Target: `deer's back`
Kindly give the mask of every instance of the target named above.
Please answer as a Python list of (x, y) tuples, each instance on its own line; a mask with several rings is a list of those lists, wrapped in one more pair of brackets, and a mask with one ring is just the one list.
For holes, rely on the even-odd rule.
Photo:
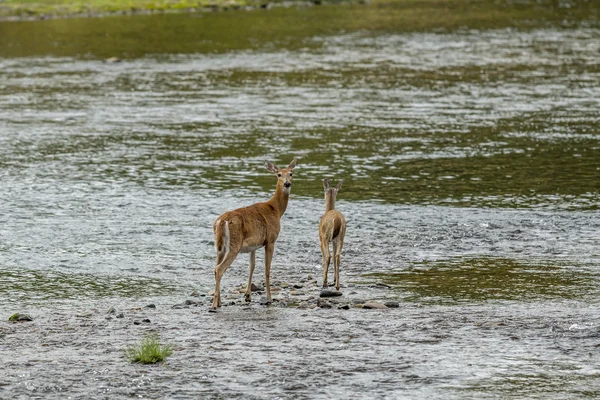
[(278, 211), (268, 202), (263, 202), (224, 213), (215, 221), (215, 228), (218, 223), (228, 222), (232, 236), (238, 236), (243, 242), (242, 247), (262, 247), (268, 242), (273, 242), (277, 239), (280, 229), (280, 224)]

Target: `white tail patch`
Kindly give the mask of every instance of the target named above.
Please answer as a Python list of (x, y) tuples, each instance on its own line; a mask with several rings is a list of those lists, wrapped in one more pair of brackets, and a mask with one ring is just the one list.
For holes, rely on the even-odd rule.
[(225, 223), (225, 253), (228, 253), (230, 250), (230, 237), (229, 224), (227, 220)]

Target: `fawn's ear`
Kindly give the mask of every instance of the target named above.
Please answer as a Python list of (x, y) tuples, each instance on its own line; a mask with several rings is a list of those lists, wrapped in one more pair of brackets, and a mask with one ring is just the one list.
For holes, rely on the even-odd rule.
[(295, 157), (290, 163), (288, 166), (288, 170), (290, 170), (290, 171), (294, 169), (296, 165), (297, 160), (296, 159)]
[(341, 189), (342, 185), (342, 184), (344, 180), (343, 179), (337, 184), (336, 189), (336, 191), (339, 191)]
[(324, 191), (327, 192), (330, 187), (330, 185), (328, 179), (324, 179), (323, 181)]
[(271, 172), (276, 174), (278, 173), (278, 169), (277, 166), (276, 166), (267, 160), (265, 160), (265, 164), (267, 169)]

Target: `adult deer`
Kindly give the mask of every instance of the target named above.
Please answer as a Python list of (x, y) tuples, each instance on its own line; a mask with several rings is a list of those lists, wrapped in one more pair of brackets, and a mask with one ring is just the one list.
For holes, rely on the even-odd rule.
[(254, 204), (250, 206), (227, 212), (218, 217), (213, 226), (217, 256), (215, 274), (216, 285), (212, 305), (210, 311), (215, 312), (221, 306), (220, 291), (220, 284), (222, 276), (235, 259), (239, 253), (250, 253), (250, 266), (248, 283), (245, 293), (245, 301), (250, 302), (251, 295), (252, 278), (255, 266), (255, 258), (256, 250), (265, 247), (265, 274), (266, 296), (268, 301), (272, 301), (270, 287), (270, 268), (276, 240), (280, 231), (280, 219), (286, 210), (291, 189), (292, 181), (292, 172), (296, 165), (296, 158), (286, 168), (280, 169), (265, 159), (267, 169), (277, 175), (277, 183), (274, 195), (267, 201)]
[(325, 192), (326, 210), (325, 214), (321, 218), (319, 228), (320, 246), (321, 246), (323, 270), (323, 288), (328, 287), (327, 276), (331, 258), (329, 247), (329, 243), (332, 243), (334, 260), (334, 279), (335, 287), (339, 292), (340, 282), (339, 276), (340, 264), (340, 257), (344, 241), (346, 226), (346, 221), (342, 213), (335, 209), (335, 200), (338, 192), (341, 188), (343, 181), (342, 179), (335, 188), (331, 188), (328, 179), (324, 179), (323, 183)]

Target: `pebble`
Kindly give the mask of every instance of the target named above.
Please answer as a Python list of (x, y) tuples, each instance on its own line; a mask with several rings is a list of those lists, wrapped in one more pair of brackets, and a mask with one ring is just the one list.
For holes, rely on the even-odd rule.
[(342, 292), (338, 291), (329, 290), (325, 289), (320, 292), (320, 297), (324, 298), (329, 297), (335, 297), (342, 296)]
[(338, 306), (338, 309), (349, 310), (350, 308), (349, 304), (346, 304)]
[(149, 304), (145, 306), (145, 308), (149, 308), (154, 309), (156, 308), (156, 305), (154, 304)]
[[(264, 290), (253, 283), (251, 285), (251, 292), (256, 292)], [(245, 286), (243, 290), (244, 292), (246, 291), (246, 287)]]
[(120, 63), (121, 61), (122, 60), (117, 57), (111, 57), (104, 60), (105, 63)]
[(116, 313), (116, 309), (114, 307), (110, 307), (107, 311), (107, 314), (114, 314)]
[(124, 318), (124, 313), (120, 312), (122, 313), (118, 313), (116, 316), (116, 318)]
[(383, 304), (389, 308), (399, 308), (399, 302), (392, 301), (388, 301)]
[(195, 290), (190, 294), (190, 296), (195, 297), (199, 297), (199, 292)]

